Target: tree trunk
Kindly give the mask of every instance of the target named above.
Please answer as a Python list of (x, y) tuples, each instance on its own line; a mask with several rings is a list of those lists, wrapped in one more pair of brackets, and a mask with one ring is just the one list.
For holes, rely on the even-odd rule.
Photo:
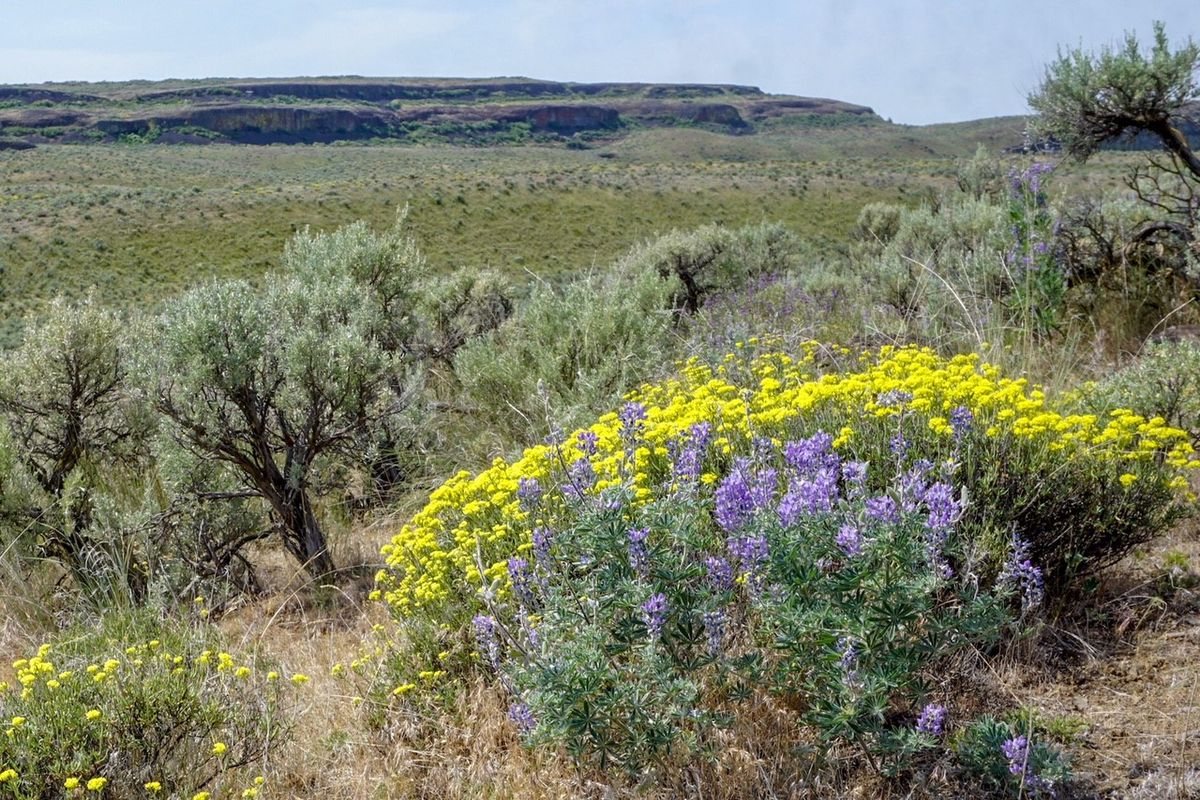
[(319, 579), (334, 572), (334, 564), (329, 552), (325, 536), (314, 513), (306, 492), (294, 489), (290, 502), (285, 511), (281, 513), (286, 530), (284, 534), (289, 548), (312, 577)]
[(1187, 139), (1180, 130), (1171, 124), (1169, 120), (1164, 119), (1147, 125), (1149, 131), (1156, 135), (1168, 150), (1177, 156), (1195, 177), (1200, 178), (1200, 160), (1192, 150)]
[(289, 485), (283, 474), (274, 469), (267, 480), (258, 482), (258, 488), (280, 520), (283, 543), (285, 547), (314, 579), (319, 579), (333, 572), (335, 568), (324, 534), (314, 512), (306, 491)]

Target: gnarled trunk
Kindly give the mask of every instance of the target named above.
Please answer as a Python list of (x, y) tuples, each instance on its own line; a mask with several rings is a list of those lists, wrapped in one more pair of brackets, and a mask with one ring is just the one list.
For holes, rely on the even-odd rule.
[(311, 577), (319, 579), (332, 573), (335, 568), (324, 533), (315, 514), (307, 492), (302, 488), (291, 485), (278, 469), (270, 469), (269, 474), (256, 476), (257, 489), (270, 505), (281, 524), (281, 537), (286, 550), (297, 559)]

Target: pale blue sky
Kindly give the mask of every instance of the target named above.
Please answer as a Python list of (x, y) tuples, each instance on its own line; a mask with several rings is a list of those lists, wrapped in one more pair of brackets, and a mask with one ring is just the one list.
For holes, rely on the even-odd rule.
[(1095, 47), (1118, 40), (1130, 28), (1147, 37), (1152, 19), (1163, 19), (1173, 41), (1200, 36), (1200, 1), (1182, 0), (811, 0), (807, 2), (699, 0), (441, 0), (57, 0), (52, 3), (0, 0), (0, 83), (178, 77), (269, 77), (325, 75), (493, 77), (516, 76), (575, 81), (720, 82), (752, 84), (773, 92), (828, 97), (868, 105), (895, 122), (918, 124), (1025, 112), (1025, 98), (1060, 45)]

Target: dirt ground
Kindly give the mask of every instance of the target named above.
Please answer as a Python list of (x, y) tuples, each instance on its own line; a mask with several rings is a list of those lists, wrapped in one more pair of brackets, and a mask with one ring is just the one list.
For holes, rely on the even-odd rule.
[(1200, 798), (1200, 526), (1193, 522), (1115, 566), (1105, 578), (1097, 606), (1081, 618), (1045, 634), (1057, 642), (1060, 659), (1049, 659), (1041, 670), (1026, 670), (1011, 689), (1045, 718), (1064, 721), (1063, 727), (1079, 729), (1069, 746), (1075, 755), (1074, 770), (1082, 785), (1079, 797), (1179, 800)]

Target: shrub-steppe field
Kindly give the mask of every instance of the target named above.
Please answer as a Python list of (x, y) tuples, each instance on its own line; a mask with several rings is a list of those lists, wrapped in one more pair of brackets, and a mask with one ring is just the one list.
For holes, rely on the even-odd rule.
[[(1088, 150), (1060, 120), (1054, 70), (1032, 102), (1056, 147), (1024, 150), (1025, 117), (913, 128), (871, 121), (781, 125), (739, 135), (686, 124), (512, 143), (161, 144), (125, 134), (110, 141), (0, 150), (0, 587), (0, 798), (857, 798), (1200, 798), (1200, 311), (1195, 188), (1186, 136), (1173, 152)], [(1160, 69), (1123, 50), (1128, 69)]]

